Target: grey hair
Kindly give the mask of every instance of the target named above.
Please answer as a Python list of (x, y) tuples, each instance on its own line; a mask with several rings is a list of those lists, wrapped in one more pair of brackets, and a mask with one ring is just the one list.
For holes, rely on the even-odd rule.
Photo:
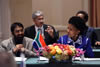
[(32, 15), (32, 19), (34, 19), (38, 16), (39, 16), (43, 15), (42, 11), (35, 11)]

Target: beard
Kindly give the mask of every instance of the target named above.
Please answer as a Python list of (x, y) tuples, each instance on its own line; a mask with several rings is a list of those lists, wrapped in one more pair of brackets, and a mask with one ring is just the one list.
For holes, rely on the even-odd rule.
[(22, 44), (23, 42), (24, 35), (19, 36), (21, 37), (17, 36), (14, 35), (14, 38), (15, 44)]

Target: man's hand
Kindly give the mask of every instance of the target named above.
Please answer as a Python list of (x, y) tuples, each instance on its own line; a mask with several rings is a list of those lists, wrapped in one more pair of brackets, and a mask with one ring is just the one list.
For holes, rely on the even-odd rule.
[(21, 49), (21, 52), (25, 52), (25, 48), (23, 46)]
[(100, 41), (98, 41), (94, 44), (96, 45), (100, 45)]
[(18, 52), (16, 51), (22, 50), (20, 49), (24, 47), (23, 44), (17, 44), (15, 48), (14, 47), (13, 52)]
[(53, 33), (54, 31), (51, 26), (48, 26), (46, 30), (44, 31), (48, 32), (49, 36), (50, 35), (53, 39), (54, 37)]

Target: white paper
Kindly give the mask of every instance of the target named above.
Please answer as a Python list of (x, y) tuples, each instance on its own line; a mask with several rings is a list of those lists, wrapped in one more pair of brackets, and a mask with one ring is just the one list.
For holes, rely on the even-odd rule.
[[(84, 58), (84, 60), (88, 61), (92, 60), (90, 61), (95, 60), (100, 60), (100, 58)], [(81, 58), (80, 57), (76, 57), (75, 60), (81, 60)]]
[(45, 57), (40, 56), (39, 59), (41, 61), (49, 61), (49, 59)]
[[(15, 61), (22, 61), (23, 59), (22, 57), (15, 57)], [(24, 58), (24, 60), (25, 61), (28, 59), (26, 58)]]

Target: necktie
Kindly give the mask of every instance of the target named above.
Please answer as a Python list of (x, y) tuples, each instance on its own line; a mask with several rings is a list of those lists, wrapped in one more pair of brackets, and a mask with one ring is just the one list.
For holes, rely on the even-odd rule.
[(45, 38), (45, 37), (43, 33), (41, 28), (38, 28), (38, 30), (42, 36), (43, 38), (44, 40)]
[(38, 30), (42, 35), (42, 29), (40, 28), (38, 28)]

